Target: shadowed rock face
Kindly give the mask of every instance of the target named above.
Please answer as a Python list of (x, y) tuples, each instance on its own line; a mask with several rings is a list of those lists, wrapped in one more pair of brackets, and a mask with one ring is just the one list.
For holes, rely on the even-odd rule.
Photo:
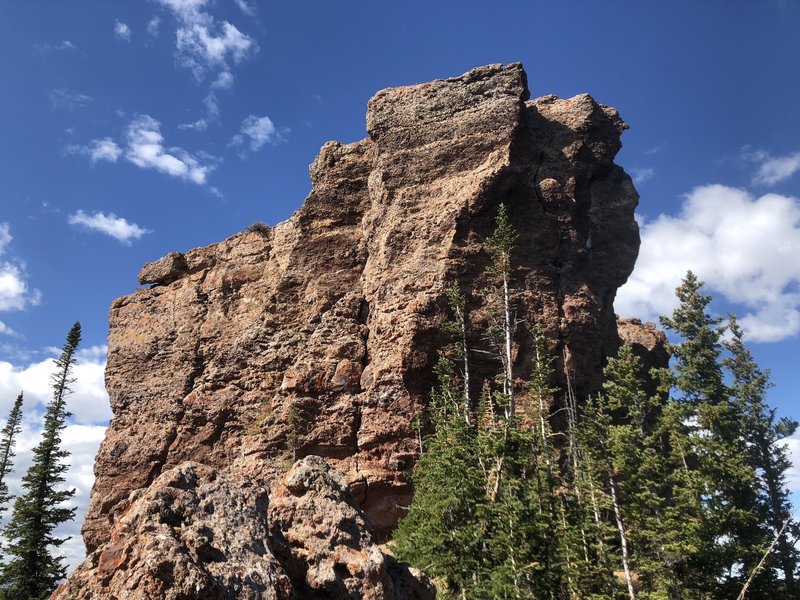
[[(207, 247), (170, 255), (143, 268), (139, 281), (153, 285), (116, 300), (111, 307), (106, 381), (114, 415), (96, 460), (96, 482), (83, 532), (90, 551), (108, 540), (114, 507), (136, 489), (146, 488), (163, 472), (190, 459), (243, 479), (273, 483), (293, 457), (317, 453), (336, 466), (380, 537), (389, 533), (412, 496), (408, 477), (418, 450), (412, 422), (425, 406), (437, 350), (445, 342), (438, 327), (447, 313), (446, 290), (456, 282), (467, 292), (474, 319), (470, 343), (479, 346), (487, 312), (478, 281), (489, 260), (483, 242), (492, 231), (499, 203), (504, 203), (520, 236), (514, 255), (515, 332), (514, 371), (521, 379), (530, 371), (532, 322), (542, 326), (579, 396), (599, 388), (602, 363), (619, 345), (612, 303), (617, 289), (631, 273), (640, 240), (633, 214), (638, 198), (629, 177), (613, 162), (625, 124), (614, 110), (584, 95), (565, 100), (550, 96), (530, 101), (525, 72), (519, 64), (483, 66), (457, 78), (380, 91), (369, 101), (367, 117), (368, 139), (351, 144), (327, 143), (311, 166), (312, 192), (291, 219), (272, 228), (260, 227)], [(497, 363), (476, 354), (473, 383), (477, 388), (497, 370)]]

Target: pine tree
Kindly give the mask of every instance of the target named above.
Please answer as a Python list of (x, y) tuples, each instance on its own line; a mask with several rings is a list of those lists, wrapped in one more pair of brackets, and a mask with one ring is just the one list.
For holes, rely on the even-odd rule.
[[(786, 484), (786, 474), (792, 465), (787, 448), (779, 442), (797, 431), (798, 423), (785, 418), (777, 419), (775, 410), (767, 404), (767, 392), (771, 385), (768, 371), (761, 371), (744, 343), (742, 330), (734, 315), (730, 315), (728, 327), (732, 337), (724, 343), (731, 356), (724, 362), (733, 379), (733, 391), (741, 422), (741, 431), (746, 440), (749, 458), (757, 473), (760, 526), (767, 528), (765, 539), (777, 539), (773, 554), (767, 557), (766, 568), (756, 573), (748, 589), (748, 598), (797, 598), (798, 588), (796, 581), (799, 555), (795, 547), (800, 530), (792, 517), (793, 513)], [(749, 575), (760, 558), (760, 550), (754, 547), (752, 555), (745, 562), (744, 571)], [(781, 572), (781, 578), (775, 578), (773, 568)]]
[(516, 325), (515, 318), (512, 312), (511, 283), (511, 255), (517, 240), (518, 236), (510, 222), (505, 205), (500, 203), (496, 220), (496, 227), (493, 233), (486, 241), (486, 246), (492, 261), (487, 273), (499, 289), (490, 291), (490, 295), (499, 296), (501, 320), (499, 325), (500, 335), (492, 338), (498, 347), (498, 354), (503, 367), (502, 376), (502, 393), (508, 398), (504, 409), (507, 419), (513, 420), (516, 412), (516, 406), (514, 384), (512, 347), (514, 329)]
[(597, 400), (595, 423), (597, 442), (608, 469), (609, 488), (613, 493), (614, 516), (620, 537), (624, 535), (629, 546), (629, 561), (635, 573), (639, 589), (637, 596), (640, 600), (654, 598), (680, 597), (680, 587), (674, 577), (672, 560), (664, 545), (666, 534), (664, 516), (668, 495), (666, 466), (661, 423), (663, 415), (663, 402), (660, 396), (651, 397), (643, 389), (642, 364), (629, 345), (622, 345), (616, 357), (610, 358), (604, 372), (606, 380), (603, 386), (603, 393)]
[(401, 520), (395, 532), (395, 549), (401, 559), (415, 565), (442, 582), (442, 595), (457, 598), (466, 597), (467, 590), (474, 586), (474, 575), (479, 568), (483, 551), (476, 509), (484, 497), (484, 481), (479, 469), (475, 432), (461, 414), (460, 387), (456, 383), (452, 361), (446, 358), (440, 358), (436, 371), (439, 383), (432, 395), (429, 411), (434, 431), (424, 439), (425, 451), (420, 455), (413, 476), (415, 492), (414, 499), (405, 518)]
[(12, 472), (14, 466), (12, 460), (15, 456), (14, 449), (14, 439), (21, 430), (20, 425), (22, 414), (23, 393), (21, 392), (18, 396), (12, 408), (5, 426), (0, 433), (0, 514), (6, 510), (6, 506), (11, 499), (6, 481), (6, 476)]
[[(679, 394), (676, 402), (669, 405), (665, 415), (670, 418), (672, 454), (674, 460), (672, 465), (673, 493), (681, 510), (671, 514), (670, 534), (684, 537), (676, 545), (685, 555), (683, 580), (690, 583), (698, 593), (713, 593), (717, 598), (736, 597), (743, 581), (743, 566), (755, 548), (764, 547), (764, 541), (759, 531), (755, 491), (755, 472), (747, 458), (746, 446), (742, 437), (739, 416), (723, 377), (721, 353), (721, 338), (724, 331), (720, 319), (709, 315), (706, 310), (712, 298), (702, 293), (702, 284), (690, 270), (676, 291), (680, 304), (670, 318), (662, 317), (661, 323), (681, 337), (681, 343), (670, 346), (675, 362), (673, 383)], [(688, 516), (693, 517), (687, 526), (687, 535), (675, 531)]]
[(49, 547), (62, 545), (68, 538), (53, 537), (53, 530), (59, 525), (74, 518), (75, 509), (62, 506), (76, 493), (74, 489), (63, 489), (64, 474), (69, 468), (64, 461), (70, 454), (61, 448), (61, 432), (69, 415), (65, 406), (70, 384), (74, 382), (71, 373), (81, 336), (80, 324), (76, 322), (70, 330), (60, 356), (55, 362), (57, 368), (52, 378), (53, 397), (46, 410), (42, 438), (33, 451), (33, 463), (21, 481), (25, 494), (16, 499), (11, 520), (5, 528), (6, 538), (10, 540), (8, 552), (12, 558), (4, 565), (0, 576), (3, 598), (17, 600), (38, 600), (47, 598), (65, 573), (62, 557), (53, 557)]
[[(499, 598), (560, 598), (560, 584), (549, 552), (553, 547), (553, 494), (556, 457), (549, 431), (550, 390), (547, 386), (552, 361), (543, 354), (547, 344), (540, 339), (541, 356), (537, 356), (538, 370), (530, 392), (538, 394), (537, 405), (542, 413), (537, 431), (545, 432), (537, 437), (533, 428), (517, 419), (512, 365), (512, 336), (515, 323), (512, 311), (510, 258), (516, 236), (509, 223), (505, 207), (499, 207), (496, 230), (486, 243), (493, 262), (487, 272), (492, 284), (483, 291), (489, 299), (491, 325), (485, 337), (491, 349), (473, 349), (496, 358), (500, 367), (496, 379), (484, 382), (483, 392), (474, 407), (470, 397), (469, 349), (465, 338), (469, 322), (463, 295), (454, 287), (448, 295), (454, 318), (443, 327), (456, 341), (444, 347), (435, 370), (438, 384), (431, 397), (429, 412), (434, 432), (424, 439), (424, 448), (414, 472), (415, 496), (407, 516), (401, 521), (394, 535), (398, 557), (418, 566), (438, 580), (440, 595), (446, 598), (476, 599)], [(549, 445), (543, 462), (542, 443)]]

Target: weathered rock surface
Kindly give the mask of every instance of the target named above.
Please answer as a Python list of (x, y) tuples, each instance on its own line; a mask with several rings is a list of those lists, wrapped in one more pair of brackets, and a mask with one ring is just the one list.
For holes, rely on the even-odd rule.
[[(632, 214), (639, 199), (628, 176), (613, 162), (625, 125), (616, 111), (584, 95), (565, 100), (549, 96), (530, 101), (525, 74), (520, 64), (478, 68), (458, 78), (380, 91), (369, 101), (367, 118), (368, 139), (351, 144), (327, 143), (311, 166), (312, 192), (291, 219), (273, 228), (258, 227), (214, 245), (167, 257), (144, 267), (140, 282), (153, 285), (116, 300), (111, 307), (107, 383), (114, 415), (95, 463), (96, 482), (83, 534), (90, 552), (108, 541), (119, 503), (188, 459), (261, 483), (277, 480), (288, 457), (319, 454), (338, 468), (380, 537), (389, 533), (412, 496), (408, 475), (418, 453), (413, 421), (425, 406), (437, 350), (444, 341), (439, 326), (447, 312), (446, 290), (456, 282), (466, 291), (474, 319), (470, 343), (478, 346), (487, 317), (479, 280), (489, 259), (483, 243), (492, 230), (499, 203), (504, 203), (520, 236), (514, 256), (514, 295), (518, 324), (514, 337), (514, 372), (521, 378), (531, 370), (531, 323), (543, 327), (579, 395), (598, 389), (603, 361), (619, 344), (613, 308), (614, 293), (630, 274), (638, 251), (638, 229)], [(498, 363), (476, 354), (473, 381), (476, 388), (496, 371)], [(311, 571), (311, 580), (325, 580), (328, 575)]]
[(186, 462), (161, 474), (146, 491), (137, 491), (116, 508), (107, 541), (94, 551), (53, 595), (54, 600), (95, 600), (117, 598), (132, 600), (234, 599), (255, 600), (351, 599), (422, 600), (435, 597), (430, 582), (421, 574), (399, 565), (376, 546), (365, 516), (345, 487), (343, 477), (331, 469), (320, 457), (311, 456), (297, 462), (268, 500), (267, 490), (198, 463)]
[(627, 343), (631, 346), (635, 354), (641, 358), (644, 369), (667, 367), (669, 359), (666, 334), (653, 323), (649, 322), (643, 322), (637, 318), (621, 318), (617, 323), (620, 340), (623, 344)]
[(427, 578), (419, 572), (399, 564), (382, 552), (372, 539), (367, 519), (354, 498), (345, 492), (346, 482), (343, 476), (332, 469), (319, 456), (309, 456), (296, 464), (283, 479), (271, 499), (268, 513), (271, 530), (270, 540), (275, 553), (296, 584), (299, 596), (306, 594), (310, 598), (410, 599), (435, 598), (435, 592)]

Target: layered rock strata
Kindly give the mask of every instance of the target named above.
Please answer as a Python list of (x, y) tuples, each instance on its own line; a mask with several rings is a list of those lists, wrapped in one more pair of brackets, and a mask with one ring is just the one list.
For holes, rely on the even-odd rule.
[[(619, 344), (613, 308), (614, 295), (633, 269), (640, 239), (633, 214), (638, 198), (629, 176), (613, 162), (625, 124), (614, 110), (585, 95), (563, 100), (550, 95), (531, 101), (521, 64), (481, 67), (456, 78), (380, 91), (368, 103), (366, 139), (352, 144), (327, 143), (311, 166), (312, 190), (300, 210), (276, 227), (257, 226), (213, 246), (172, 254), (143, 268), (139, 280), (145, 287), (115, 301), (111, 307), (106, 380), (114, 415), (95, 462), (96, 481), (83, 533), (90, 552), (109, 540), (115, 517), (131, 492), (145, 489), (176, 466), (190, 459), (241, 481), (275, 482), (293, 457), (320, 454), (345, 474), (347, 485), (381, 537), (389, 534), (412, 494), (409, 477), (418, 450), (415, 416), (424, 413), (437, 351), (446, 341), (439, 328), (448, 311), (445, 291), (455, 283), (466, 291), (471, 312), (470, 347), (481, 347), (489, 316), (481, 279), (489, 260), (484, 244), (493, 229), (499, 204), (504, 203), (520, 236), (513, 254), (514, 372), (521, 380), (531, 370), (531, 327), (537, 323), (552, 340), (562, 384), (567, 376), (579, 396), (598, 389), (603, 361)], [(475, 352), (472, 379), (476, 391), (498, 371), (497, 360)]]

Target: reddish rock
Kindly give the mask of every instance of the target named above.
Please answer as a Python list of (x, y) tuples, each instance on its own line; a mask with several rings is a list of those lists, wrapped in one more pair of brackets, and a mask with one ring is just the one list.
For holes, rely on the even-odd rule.
[[(445, 291), (457, 281), (467, 293), (474, 319), (470, 344), (479, 345), (488, 316), (480, 279), (488, 260), (484, 247), (500, 203), (504, 203), (520, 236), (514, 255), (515, 308), (520, 324), (514, 334), (515, 374), (521, 379), (531, 370), (531, 324), (538, 323), (550, 338), (579, 395), (598, 389), (604, 358), (619, 346), (612, 300), (632, 269), (640, 241), (633, 213), (638, 197), (628, 176), (613, 162), (625, 124), (616, 112), (585, 95), (566, 100), (549, 96), (530, 101), (525, 72), (519, 64), (483, 66), (457, 78), (380, 91), (368, 104), (367, 139), (351, 144), (327, 143), (311, 166), (312, 192), (291, 219), (272, 228), (254, 227), (223, 242), (150, 263), (142, 272), (141, 282), (157, 284), (117, 300), (111, 306), (107, 384), (114, 415), (95, 463), (96, 482), (83, 532), (90, 551), (109, 540), (117, 504), (188, 459), (258, 481), (275, 481), (293, 456), (321, 454), (343, 472), (380, 537), (388, 535), (411, 496), (409, 476), (417, 451), (414, 417), (425, 407), (437, 351), (445, 341), (438, 327), (447, 314)], [(498, 363), (476, 355), (473, 384), (494, 376)]]
[(617, 321), (620, 343), (630, 345), (635, 355), (641, 359), (642, 370), (640, 376), (645, 384), (645, 390), (652, 395), (665, 392), (659, 392), (659, 384), (658, 377), (652, 377), (651, 369), (659, 369), (668, 367), (669, 361), (668, 341), (665, 333), (652, 322), (643, 322), (637, 318), (624, 318)]
[(185, 463), (162, 473), (146, 491), (133, 492), (125, 510), (110, 523), (107, 541), (88, 556), (51, 597), (55, 600), (96, 600), (118, 598), (135, 600), (204, 598), (208, 599), (289, 600), (292, 596), (292, 582), (272, 553), (269, 545), (267, 518), (267, 489), (232, 479), (209, 467), (195, 463)]
[(422, 600), (435, 597), (435, 591), (428, 579), (417, 571), (398, 564), (373, 542), (367, 519), (355, 500), (346, 490), (346, 479), (317, 456), (309, 456), (295, 464), (283, 479), (272, 496), (268, 511), (270, 527), (270, 542), (274, 553), (294, 581), (298, 597), (319, 598), (359, 598), (363, 600), (405, 599)]
[(343, 476), (330, 468), (320, 457), (308, 457), (294, 465), (268, 501), (266, 488), (197, 463), (186, 463), (162, 473), (145, 492), (135, 491), (109, 528), (109, 540), (93, 552), (53, 594), (53, 600), (96, 600), (122, 598), (133, 600), (235, 599), (258, 600), (307, 600), (324, 598), (330, 600), (428, 600), (436, 595), (427, 577), (398, 563), (375, 544), (367, 519), (345, 487)]

